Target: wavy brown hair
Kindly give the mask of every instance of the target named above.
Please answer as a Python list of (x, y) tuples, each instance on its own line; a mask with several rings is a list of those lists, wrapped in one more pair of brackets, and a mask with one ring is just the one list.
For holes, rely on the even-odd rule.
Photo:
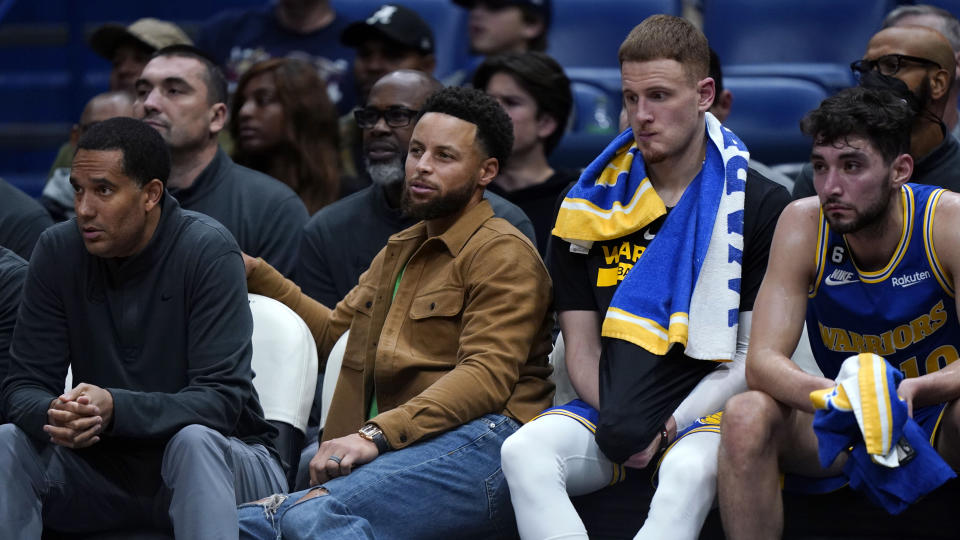
[[(311, 64), (302, 60), (285, 58), (276, 58), (254, 64), (240, 78), (230, 109), (230, 131), (236, 144), (233, 156), (236, 162), (271, 175), (289, 185), (301, 198), (311, 214), (339, 197), (338, 144), (339, 140), (337, 112), (327, 94), (326, 84)], [(244, 103), (243, 92), (251, 79), (264, 73), (272, 73), (277, 98), (282, 107), (286, 126), (284, 142), (277, 147), (258, 153), (244, 152), (239, 143), (239, 113)]]

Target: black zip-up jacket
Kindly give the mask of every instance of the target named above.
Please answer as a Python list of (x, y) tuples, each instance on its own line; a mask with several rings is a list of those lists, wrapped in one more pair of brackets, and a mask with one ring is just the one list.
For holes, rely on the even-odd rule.
[(213, 159), (189, 188), (169, 191), (183, 208), (208, 215), (223, 224), (232, 234), (243, 251), (254, 257), (261, 257), (287, 277), (291, 277), (296, 265), (302, 230), (309, 216), (305, 206), (296, 193), (281, 181), (233, 162), (223, 150), (219, 149)]
[(174, 198), (165, 193), (158, 227), (144, 251), (125, 259), (100, 258), (87, 253), (75, 219), (55, 225), (40, 236), (29, 268), (11, 348), (11, 365), (0, 394), (8, 419), (40, 442), (50, 439), (42, 430), (51, 400), (62, 393), (68, 365), (72, 365), (74, 385), (84, 382), (105, 388), (113, 395), (113, 418), (98, 446), (118, 449), (160, 445), (186, 425), (199, 424), (251, 443), (262, 443), (272, 452), (276, 429), (266, 422), (252, 383), (251, 354), (252, 318), (248, 303), (244, 269), (237, 242), (221, 224), (202, 214), (181, 209)]

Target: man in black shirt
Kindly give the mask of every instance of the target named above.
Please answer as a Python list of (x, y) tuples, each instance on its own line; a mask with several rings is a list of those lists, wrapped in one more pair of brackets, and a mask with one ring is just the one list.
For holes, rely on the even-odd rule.
[[(265, 421), (253, 384), (250, 362), (252, 323), (240, 250), (226, 228), (207, 216), (184, 210), (164, 190), (171, 163), (162, 138), (146, 124), (130, 118), (114, 118), (94, 126), (80, 139), (71, 172), (77, 218), (51, 227), (42, 235), (29, 268), (10, 352), (12, 359), (0, 396), (9, 423), (0, 427), (0, 468), (5, 471), (0, 487), (0, 523), (23, 537), (39, 538), (43, 527), (74, 532), (86, 532), (145, 524), (170, 529), (181, 538), (237, 538), (236, 504), (287, 488), (271, 442), (277, 431)], [(68, 367), (72, 367), (74, 387), (61, 393)]]
[(0, 245), (7, 247), (23, 258), (29, 260), (37, 240), (42, 232), (54, 222), (45, 209), (35, 200), (25, 193), (0, 178)]
[(555, 219), (554, 207), (559, 195), (577, 176), (571, 172), (552, 169), (547, 159), (563, 136), (573, 103), (570, 82), (562, 68), (554, 59), (543, 53), (530, 51), (489, 57), (478, 67), (473, 79), (473, 86), (495, 97), (510, 117), (514, 127), (514, 143), (509, 161), (490, 185), (489, 190), (518, 205), (532, 221), (536, 232), (537, 245), (542, 257), (546, 258), (546, 249)]
[[(586, 199), (565, 197), (560, 212), (580, 208), (584, 217), (617, 215), (604, 223), (592, 245), (552, 236), (548, 257), (570, 379), (581, 399), (547, 413), (518, 430), (502, 447), (503, 469), (508, 481), (522, 538), (586, 538), (586, 530), (567, 495), (589, 493), (623, 479), (623, 467), (644, 468), (675, 438), (677, 430), (720, 408), (727, 397), (745, 388), (743, 366), (753, 302), (765, 269), (770, 242), (778, 215), (790, 198), (785, 189), (747, 168), (743, 154), (725, 159), (737, 160), (736, 176), (719, 155), (736, 146), (726, 142), (730, 135), (707, 112), (714, 99), (714, 81), (708, 76), (709, 54), (705, 36), (683, 19), (662, 15), (648, 18), (631, 32), (619, 49), (624, 102), (633, 137), (609, 159), (596, 178), (581, 179), (573, 189), (605, 193), (628, 182), (632, 188), (611, 208)], [(673, 302), (684, 283), (667, 274), (685, 270), (674, 266), (657, 274), (631, 275), (646, 251), (682, 251), (684, 243), (696, 244), (696, 231), (683, 220), (692, 204), (699, 204), (708, 179), (726, 194), (742, 189), (741, 211), (707, 214), (711, 229), (739, 232), (740, 248), (722, 246), (723, 271), (738, 274), (722, 284), (728, 289), (738, 288), (739, 298), (728, 296), (732, 311), (721, 305), (727, 326), (723, 346), (727, 363), (688, 356), (697, 309), (695, 294), (684, 312), (668, 312), (670, 338), (677, 320), (692, 328), (680, 341), (667, 341), (667, 325), (649, 318), (639, 322), (664, 341), (663, 352), (656, 352), (619, 332), (606, 331), (624, 317), (641, 317), (610, 307), (628, 274), (633, 286), (652, 291), (667, 289)], [(638, 214), (631, 209), (654, 207), (639, 200), (654, 196), (660, 213)], [(648, 537), (678, 538), (677, 531), (665, 526)], [(687, 509), (673, 507), (667, 513), (685, 513)], [(667, 228), (683, 234), (668, 237)]]
[[(9, 350), (17, 315), (17, 311), (20, 303), (21, 291), (27, 272), (27, 262), (8, 249), (0, 246), (0, 382), (6, 376), (10, 362)], [(0, 423), (5, 422), (4, 408), (0, 402)]]
[(278, 180), (234, 163), (218, 145), (218, 135), (227, 123), (227, 90), (223, 74), (211, 61), (194, 48), (182, 45), (168, 47), (157, 52), (144, 69), (136, 83), (135, 115), (157, 130), (167, 143), (171, 158), (169, 190), (183, 208), (207, 214), (223, 224), (233, 235), (244, 252), (264, 259), (288, 277), (295, 267), (302, 228), (308, 217), (304, 204), (294, 191)]

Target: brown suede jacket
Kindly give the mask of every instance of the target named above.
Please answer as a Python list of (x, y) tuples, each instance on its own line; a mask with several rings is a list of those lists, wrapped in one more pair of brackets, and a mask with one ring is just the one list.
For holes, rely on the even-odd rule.
[(550, 406), (554, 388), (550, 376), (551, 280), (533, 244), (508, 222), (495, 217), (488, 203), (482, 200), (440, 236), (428, 238), (423, 221), (392, 236), (351, 292), (332, 310), (302, 294), (299, 288), (261, 260), (248, 278), (248, 291), (278, 299), (303, 317), (317, 342), (322, 367), (333, 344), (349, 328), (350, 334), (323, 435), (324, 441), (354, 433), (365, 423), (371, 395), (375, 390), (379, 413), (369, 421), (380, 427), (392, 448), (397, 449), (457, 427), (487, 413), (503, 414), (523, 423)]

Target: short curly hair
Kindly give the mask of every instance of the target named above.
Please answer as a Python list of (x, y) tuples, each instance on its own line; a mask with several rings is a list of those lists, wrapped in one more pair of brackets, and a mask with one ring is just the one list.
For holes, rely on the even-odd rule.
[(800, 128), (804, 134), (813, 137), (815, 146), (835, 144), (853, 136), (865, 137), (876, 147), (887, 164), (893, 161), (896, 157), (909, 151), (911, 130), (915, 115), (908, 103), (889, 90), (859, 87), (852, 87), (844, 90), (822, 101), (818, 108), (808, 113), (800, 122)]
[(156, 130), (141, 120), (125, 117), (115, 117), (94, 124), (82, 135), (77, 143), (75, 153), (81, 150), (100, 151), (110, 151), (119, 150), (122, 154), (122, 172), (141, 188), (153, 179), (158, 179), (166, 186), (171, 167), (169, 151), (165, 141)]
[(477, 127), (476, 138), (487, 155), (497, 160), (502, 171), (512, 150), (514, 137), (512, 123), (509, 117), (497, 101), (480, 90), (462, 87), (447, 87), (437, 92), (428, 98), (422, 107), (418, 119), (431, 112), (449, 115), (473, 124)]

